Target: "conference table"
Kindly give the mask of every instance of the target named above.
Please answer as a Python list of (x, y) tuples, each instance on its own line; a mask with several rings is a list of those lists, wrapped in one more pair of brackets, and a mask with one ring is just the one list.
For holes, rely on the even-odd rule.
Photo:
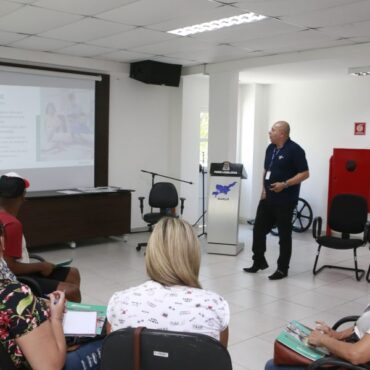
[(23, 230), (27, 243), (27, 247), (36, 247), (62, 243), (69, 243), (72, 248), (77, 242), (85, 239), (112, 236), (121, 236), (130, 232), (131, 224), (131, 194), (133, 190), (109, 187), (89, 188), (84, 190), (76, 189), (45, 191), (35, 191), (27, 192), (25, 201), (20, 210), (18, 217), (23, 226)]

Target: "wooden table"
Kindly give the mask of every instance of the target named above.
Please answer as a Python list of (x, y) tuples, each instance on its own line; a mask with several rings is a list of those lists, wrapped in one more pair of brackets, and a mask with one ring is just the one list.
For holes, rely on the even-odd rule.
[(23, 229), (28, 247), (48, 245), (58, 243), (73, 243), (84, 239), (117, 235), (122, 235), (130, 232), (131, 218), (131, 190), (118, 189), (114, 191), (94, 192), (81, 192), (77, 194), (66, 194), (56, 191), (46, 191), (28, 192), (24, 203), (19, 213), (19, 219), (23, 225)]

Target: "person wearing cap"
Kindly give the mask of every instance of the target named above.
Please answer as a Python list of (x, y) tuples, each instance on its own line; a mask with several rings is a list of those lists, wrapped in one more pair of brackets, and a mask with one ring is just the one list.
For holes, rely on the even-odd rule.
[(9, 268), (15, 275), (22, 276), (30, 276), (38, 282), (44, 295), (56, 291), (65, 291), (65, 295), (68, 300), (76, 302), (81, 302), (80, 282), (80, 275), (78, 269), (71, 267), (57, 267), (48, 261), (30, 263), (28, 253), (21, 223), (17, 218), (18, 213), (24, 201), (26, 190), (30, 185), (28, 180), (23, 178), (15, 172), (10, 172), (0, 177), (0, 222), (5, 225), (5, 245), (4, 258)]

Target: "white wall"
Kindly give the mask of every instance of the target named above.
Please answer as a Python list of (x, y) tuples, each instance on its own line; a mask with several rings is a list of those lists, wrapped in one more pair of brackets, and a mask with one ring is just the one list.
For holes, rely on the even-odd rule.
[[(142, 173), (141, 169), (173, 177), (177, 177), (181, 171), (178, 167), (179, 129), (178, 107), (181, 102), (181, 92), (179, 88), (149, 85), (131, 79), (125, 74), (113, 74), (111, 78), (111, 86), (109, 148), (109, 184), (137, 190), (132, 194), (132, 217), (131, 224), (132, 228), (145, 225), (140, 216), (138, 196), (146, 196), (144, 212), (149, 212), (148, 197), (151, 186), (152, 178), (150, 174)], [(154, 181), (168, 181), (160, 177), (156, 177)]]
[(193, 185), (181, 183), (181, 193), (186, 199), (183, 218), (193, 224), (198, 219), (201, 214), (199, 207), (200, 186), (199, 165), (200, 126), (200, 113), (203, 109), (208, 110), (208, 100), (209, 80), (207, 76), (194, 75), (183, 77), (182, 119), (181, 130), (181, 150), (177, 149), (181, 154), (181, 159), (179, 166), (181, 169), (181, 178), (194, 183)]
[(256, 210), (262, 189), (262, 183), (263, 165), (265, 149), (268, 142), (268, 134), (269, 124), (267, 116), (266, 104), (268, 97), (268, 86), (255, 84), (251, 85), (241, 85), (239, 94), (240, 114), (239, 112), (240, 122), (240, 146), (241, 148), (238, 160), (244, 165), (248, 178), (242, 181), (242, 185), (240, 211), (240, 216), (243, 221), (250, 219), (254, 219)]
[[(291, 125), (291, 138), (298, 143), (305, 149), (310, 169), (310, 178), (303, 183), (301, 189), (301, 196), (309, 201), (312, 207), (314, 215), (320, 215), (325, 218), (326, 213), (328, 189), (329, 161), (333, 148), (357, 148), (370, 149), (370, 139), (369, 135), (370, 123), (370, 106), (369, 102), (370, 90), (370, 79), (365, 78), (346, 81), (337, 81), (294, 83), (272, 85), (269, 89), (269, 101), (266, 101), (266, 108), (269, 113), (268, 120), (270, 124), (278, 120), (287, 120)], [(354, 122), (367, 122), (368, 128), (366, 136), (354, 136)]]

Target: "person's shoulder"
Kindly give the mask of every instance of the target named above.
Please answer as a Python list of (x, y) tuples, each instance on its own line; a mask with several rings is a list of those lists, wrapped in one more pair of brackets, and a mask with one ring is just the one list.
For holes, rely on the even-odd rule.
[(20, 221), (15, 217), (9, 213), (4, 210), (0, 210), (0, 220), (3, 224), (7, 224), (11, 223), (20, 224)]
[(219, 294), (215, 292), (209, 290), (203, 289), (198, 289), (194, 288), (192, 289), (196, 289), (197, 293), (207, 299), (211, 300), (220, 304), (226, 303), (227, 305), (227, 301)]
[(137, 294), (144, 291), (149, 290), (158, 289), (161, 285), (153, 281), (149, 280), (139, 285), (115, 292), (112, 296), (111, 300), (118, 299), (120, 299), (126, 296), (129, 296)]

